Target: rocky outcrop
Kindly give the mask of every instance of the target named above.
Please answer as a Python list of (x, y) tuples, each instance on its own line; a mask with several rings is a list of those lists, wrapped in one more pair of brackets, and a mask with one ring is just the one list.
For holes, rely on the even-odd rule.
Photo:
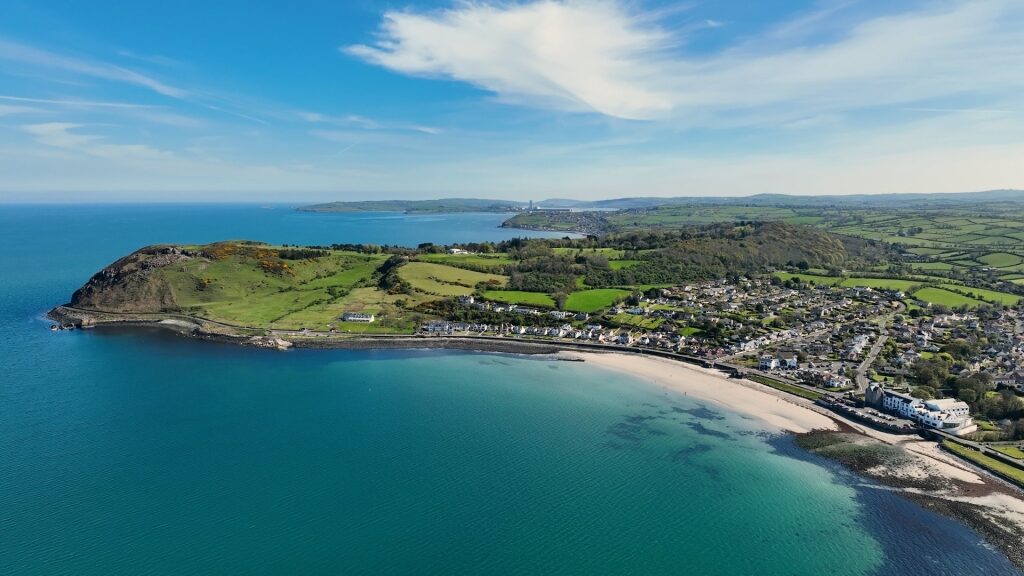
[(293, 345), (292, 343), (279, 337), (265, 336), (254, 336), (245, 341), (247, 345), (260, 348), (267, 348), (281, 350), (289, 350)]
[(70, 305), (77, 308), (125, 312), (159, 312), (174, 309), (176, 305), (173, 290), (156, 271), (197, 256), (174, 246), (150, 246), (137, 251), (113, 263), (94, 275), (89, 281), (72, 295)]

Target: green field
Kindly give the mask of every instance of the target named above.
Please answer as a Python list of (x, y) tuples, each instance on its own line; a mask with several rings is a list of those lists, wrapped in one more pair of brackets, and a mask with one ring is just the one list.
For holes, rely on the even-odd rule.
[(625, 251), (620, 249), (608, 248), (566, 248), (556, 247), (551, 250), (556, 254), (573, 256), (580, 255), (598, 255), (606, 257), (610, 260), (623, 259)]
[(500, 253), (498, 254), (424, 254), (416, 256), (418, 261), (428, 262), (473, 268), (480, 268), (487, 269), (494, 272), (501, 272), (502, 268), (508, 265), (512, 265), (516, 262), (505, 254)]
[(942, 444), (944, 448), (972, 462), (980, 467), (993, 472), (1009, 480), (1024, 488), (1024, 470), (1002, 462), (971, 448), (956, 443), (949, 440), (943, 440)]
[(947, 262), (916, 262), (910, 264), (911, 268), (916, 271), (948, 271), (954, 268), (954, 264)]
[(834, 286), (838, 284), (842, 281), (842, 278), (833, 276), (822, 276), (809, 274), (791, 273), (778, 271), (774, 273), (774, 276), (779, 278), (784, 281), (788, 279), (798, 279), (804, 282), (812, 282), (817, 285), (823, 285)]
[(444, 296), (460, 296), (472, 294), (477, 284), (484, 282), (492, 282), (496, 286), (502, 286), (507, 282), (507, 277), (499, 275), (479, 272), (440, 264), (425, 262), (410, 262), (398, 269), (399, 276), (419, 292)]
[(552, 308), (555, 307), (555, 301), (547, 294), (535, 292), (504, 290), (487, 290), (482, 293), (483, 297), (488, 300), (512, 304), (517, 304)]
[(933, 304), (944, 305), (950, 307), (968, 306), (974, 308), (984, 303), (982, 301), (970, 298), (944, 289), (932, 287), (927, 287), (915, 292), (913, 296), (918, 299)]
[(615, 289), (595, 289), (574, 292), (568, 295), (565, 306), (566, 310), (581, 312), (592, 313), (609, 307), (617, 301), (623, 299), (631, 293), (627, 290)]
[(976, 298), (987, 301), (1012, 306), (1017, 304), (1022, 297), (1014, 294), (1013, 294), (978, 288), (948, 284), (940, 285), (947, 290), (956, 291), (966, 294), (973, 293)]
[(920, 285), (919, 281), (889, 278), (876, 278), (852, 277), (844, 280), (840, 283), (840, 286), (847, 287), (864, 287), (882, 290), (893, 290), (907, 292)]
[(1024, 261), (1019, 255), (1002, 252), (995, 252), (984, 255), (978, 258), (978, 261), (993, 267), (1002, 268), (1019, 265)]
[(617, 324), (625, 326), (646, 329), (657, 329), (664, 321), (659, 318), (651, 318), (644, 316), (625, 313), (621, 313), (610, 317), (611, 321)]
[(823, 276), (810, 274), (781, 272), (775, 272), (773, 275), (783, 280), (794, 278), (806, 282), (812, 282), (818, 285), (839, 286), (851, 288), (856, 287), (864, 287), (883, 290), (895, 290), (907, 292), (920, 285), (921, 281), (892, 278), (850, 277), (846, 278), (834, 276)]

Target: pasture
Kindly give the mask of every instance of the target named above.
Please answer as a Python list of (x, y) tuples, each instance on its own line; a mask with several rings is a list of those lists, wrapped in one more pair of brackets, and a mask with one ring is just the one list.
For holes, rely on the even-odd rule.
[(574, 292), (568, 295), (565, 306), (566, 310), (581, 312), (592, 313), (609, 307), (617, 301), (623, 299), (631, 293), (627, 290), (615, 289), (594, 289)]

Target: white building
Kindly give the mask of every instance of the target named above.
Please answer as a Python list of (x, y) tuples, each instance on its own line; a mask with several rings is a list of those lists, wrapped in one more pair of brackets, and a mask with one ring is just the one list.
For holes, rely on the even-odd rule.
[(375, 318), (373, 314), (367, 313), (347, 312), (342, 315), (342, 320), (346, 322), (353, 322), (372, 323)]
[(778, 358), (769, 355), (765, 355), (760, 358), (759, 368), (764, 371), (774, 370), (779, 368), (779, 362)]
[(925, 401), (908, 395), (884, 390), (883, 408), (896, 413), (902, 417), (916, 421), (925, 426), (941, 430), (956, 435), (963, 435), (977, 430), (977, 426), (969, 415), (969, 406), (964, 402), (954, 399), (937, 399)]

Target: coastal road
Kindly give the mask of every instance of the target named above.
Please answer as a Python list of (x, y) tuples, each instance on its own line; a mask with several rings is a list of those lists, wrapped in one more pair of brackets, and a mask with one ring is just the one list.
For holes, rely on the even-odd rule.
[(867, 371), (873, 363), (880, 352), (885, 343), (888, 339), (888, 335), (882, 333), (878, 338), (865, 357), (863, 361), (856, 370), (855, 376), (855, 380), (859, 394), (865, 392), (869, 384), (867, 376)]

